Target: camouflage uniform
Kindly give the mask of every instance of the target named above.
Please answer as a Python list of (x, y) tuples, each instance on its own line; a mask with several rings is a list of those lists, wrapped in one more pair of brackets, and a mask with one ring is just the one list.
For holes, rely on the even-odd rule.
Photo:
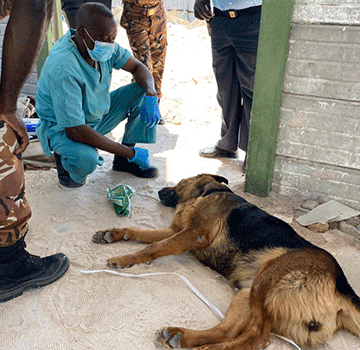
[(24, 196), (24, 170), (23, 163), (20, 156), (15, 155), (14, 151), (17, 145), (17, 139), (13, 130), (5, 123), (0, 120), (0, 247), (8, 246), (14, 243), (24, 236), (28, 229), (28, 221), (31, 215), (31, 210)]
[(161, 87), (164, 68), (167, 44), (167, 38), (166, 15), (164, 6), (161, 0), (124, 0), (124, 6), (120, 24), (126, 31), (134, 57), (143, 63), (152, 73), (158, 98), (160, 99), (162, 95), (161, 91)]
[[(17, 145), (17, 139), (15, 133), (7, 124), (0, 120), (0, 247), (5, 247), (13, 244), (24, 236), (28, 229), (28, 221), (31, 215), (31, 210), (24, 196), (24, 170), (23, 163), (21, 159), (21, 155), (15, 155), (14, 151)], [(13, 0), (2, 0), (0, 4), (0, 20), (10, 15)]]

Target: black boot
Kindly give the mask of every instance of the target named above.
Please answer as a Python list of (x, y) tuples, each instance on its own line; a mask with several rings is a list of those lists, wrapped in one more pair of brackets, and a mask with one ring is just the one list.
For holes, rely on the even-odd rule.
[(60, 155), (54, 152), (54, 157), (56, 164), (58, 175), (59, 183), (65, 187), (74, 188), (80, 187), (84, 185), (84, 183), (78, 183), (72, 180), (68, 172), (63, 168)]
[(112, 169), (116, 171), (127, 172), (141, 178), (153, 178), (158, 176), (159, 172), (157, 168), (155, 167), (151, 167), (145, 170), (141, 169), (140, 166), (134, 163), (127, 161), (129, 160), (125, 157), (117, 155), (114, 156), (113, 166)]
[(70, 264), (69, 260), (64, 254), (60, 253), (42, 258), (29, 254), (25, 249), (26, 245), (23, 236), (18, 242), (8, 247), (0, 247), (0, 302), (4, 302), (10, 300), (23, 294), (24, 290), (28, 289), (41, 287), (49, 284), (60, 278), (67, 270)]

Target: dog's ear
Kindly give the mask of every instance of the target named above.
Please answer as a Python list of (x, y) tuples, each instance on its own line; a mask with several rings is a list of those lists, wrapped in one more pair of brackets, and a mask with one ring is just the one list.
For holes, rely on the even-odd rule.
[(224, 177), (217, 175), (211, 175), (217, 182), (222, 183), (228, 184), (228, 179), (227, 179)]

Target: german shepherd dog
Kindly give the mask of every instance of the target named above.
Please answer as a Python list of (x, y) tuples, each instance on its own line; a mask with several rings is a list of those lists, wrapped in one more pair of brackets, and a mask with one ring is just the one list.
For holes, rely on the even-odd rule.
[(300, 346), (308, 347), (328, 341), (337, 330), (344, 329), (360, 337), (360, 300), (349, 284), (341, 268), (333, 256), (299, 236), (288, 224), (272, 216), (235, 194), (226, 186), (228, 182), (226, 178), (214, 175), (203, 174), (195, 177), (181, 180), (175, 187), (167, 187), (159, 191), (159, 198), (165, 206), (176, 207), (175, 215), (170, 227), (163, 229), (117, 228), (97, 232), (93, 237), (94, 243), (110, 243), (123, 240), (131, 240), (151, 244), (135, 253), (108, 259), (108, 266), (121, 268), (151, 261), (160, 257), (179, 254), (190, 251), (196, 256), (199, 261), (225, 276), (239, 291), (235, 296), (223, 321), (211, 329), (205, 330), (192, 330), (176, 327), (166, 327), (156, 333), (156, 340), (168, 348), (191, 348), (199, 350), (253, 350), (264, 349), (268, 346), (271, 332), (291, 339)]

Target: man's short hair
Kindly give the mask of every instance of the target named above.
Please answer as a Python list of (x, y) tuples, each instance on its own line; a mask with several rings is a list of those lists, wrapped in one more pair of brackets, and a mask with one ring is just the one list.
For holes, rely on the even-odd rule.
[(80, 6), (77, 12), (76, 17), (76, 28), (83, 27), (93, 24), (97, 22), (99, 15), (100, 17), (109, 18), (114, 18), (114, 16), (110, 10), (104, 5), (102, 3), (94, 2), (89, 2)]

